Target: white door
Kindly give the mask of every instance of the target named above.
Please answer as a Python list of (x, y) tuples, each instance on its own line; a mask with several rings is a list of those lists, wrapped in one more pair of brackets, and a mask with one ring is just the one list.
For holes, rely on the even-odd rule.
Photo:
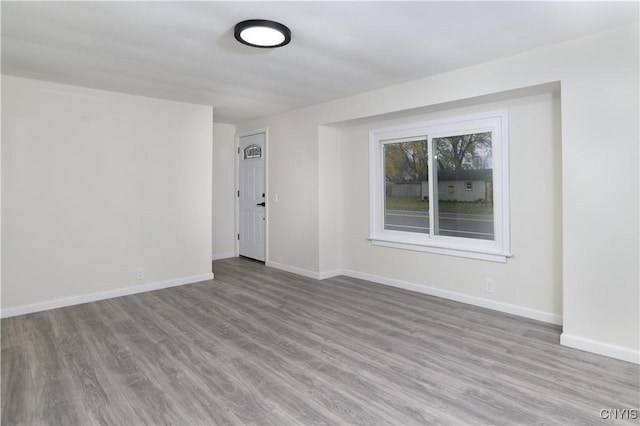
[(239, 138), (239, 234), (239, 255), (265, 262), (265, 211), (266, 207), (264, 170), (265, 166), (264, 156), (265, 134), (261, 133), (244, 137)]

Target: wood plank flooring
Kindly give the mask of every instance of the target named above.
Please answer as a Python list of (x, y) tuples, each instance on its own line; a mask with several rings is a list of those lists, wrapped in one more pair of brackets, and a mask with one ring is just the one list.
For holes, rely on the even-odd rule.
[(1, 320), (1, 421), (2, 425), (171, 424), (258, 424), (262, 425), (321, 424), (640, 424), (634, 419), (600, 419), (600, 409), (638, 409), (640, 372), (636, 365), (559, 346), (560, 328), (450, 301), (344, 277), (318, 281), (279, 271), (249, 260), (235, 258), (213, 262), (216, 280)]

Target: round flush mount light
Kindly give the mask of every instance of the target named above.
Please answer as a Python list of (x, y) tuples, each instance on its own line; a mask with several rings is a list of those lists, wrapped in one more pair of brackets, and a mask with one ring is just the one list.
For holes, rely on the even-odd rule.
[(234, 31), (235, 38), (241, 43), (251, 46), (261, 48), (272, 48), (284, 46), (291, 41), (291, 31), (284, 25), (274, 21), (258, 19), (251, 19), (236, 24)]

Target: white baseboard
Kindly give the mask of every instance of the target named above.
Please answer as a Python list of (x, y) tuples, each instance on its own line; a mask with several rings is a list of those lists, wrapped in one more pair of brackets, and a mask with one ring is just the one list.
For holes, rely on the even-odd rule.
[(614, 345), (569, 334), (563, 332), (560, 337), (560, 341), (561, 345), (617, 359), (637, 364), (640, 364), (640, 352), (627, 348)]
[(502, 312), (557, 325), (562, 325), (562, 316), (555, 314), (524, 307), (460, 293), (415, 283), (349, 270), (343, 270), (341, 274), (351, 277), (370, 281), (381, 284), (413, 291), (429, 295), (443, 298)]
[(226, 253), (222, 253), (214, 254), (212, 257), (212, 261), (224, 259), (229, 258), (236, 257), (235, 253), (233, 252), (224, 252)]
[(314, 279), (319, 280), (321, 279), (321, 274), (317, 272), (312, 271), (275, 262), (267, 261), (264, 265), (277, 269)]
[(322, 272), (318, 274), (319, 278), (317, 279), (322, 280), (342, 275), (345, 275), (343, 270), (337, 269), (335, 270), (334, 270)]
[(140, 293), (166, 288), (214, 279), (214, 273), (207, 273), (198, 275), (190, 276), (164, 281), (139, 285), (83, 295), (57, 299), (38, 303), (6, 308), (0, 311), (0, 318), (4, 318), (64, 307), (96, 301)]
[(342, 275), (365, 280), (385, 285), (404, 289), (473, 305), (523, 317), (557, 325), (562, 325), (562, 316), (555, 314), (528, 308), (455, 292), (429, 286), (360, 272), (351, 270), (334, 270), (322, 272), (316, 272), (274, 262), (266, 262), (267, 266), (315, 279), (320, 280)]

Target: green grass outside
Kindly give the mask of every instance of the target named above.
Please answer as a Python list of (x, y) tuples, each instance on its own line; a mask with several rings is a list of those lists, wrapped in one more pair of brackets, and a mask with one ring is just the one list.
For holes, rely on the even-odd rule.
[[(481, 214), (491, 215), (493, 212), (493, 207), (490, 205), (485, 205), (484, 203), (464, 202), (457, 202), (443, 201), (439, 203), (439, 211), (445, 213)], [(413, 197), (386, 196), (386, 209), (397, 210), (414, 210), (412, 211), (428, 210), (428, 203), (419, 198)]]

